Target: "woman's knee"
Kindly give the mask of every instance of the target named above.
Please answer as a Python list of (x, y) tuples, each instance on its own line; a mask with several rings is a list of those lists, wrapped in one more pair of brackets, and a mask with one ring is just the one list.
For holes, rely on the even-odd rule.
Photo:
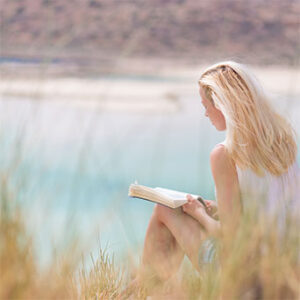
[(164, 206), (165, 205), (156, 204), (153, 211), (154, 215), (158, 218), (158, 220), (164, 223), (167, 222), (168, 219), (173, 217), (177, 215), (182, 213), (182, 212), (181, 208), (179, 208), (175, 209)]
[(165, 211), (165, 207), (159, 204), (155, 204), (154, 208), (153, 213), (157, 218), (158, 220), (162, 221), (163, 218), (166, 213)]
[(154, 212), (153, 212), (156, 217), (157, 217), (159, 221), (163, 222), (165, 221), (167, 216), (171, 213), (171, 209), (165, 206), (158, 204), (156, 204), (154, 208)]

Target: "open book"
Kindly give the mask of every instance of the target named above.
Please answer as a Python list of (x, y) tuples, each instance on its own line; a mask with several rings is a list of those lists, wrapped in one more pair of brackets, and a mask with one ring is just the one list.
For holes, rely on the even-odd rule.
[[(136, 184), (130, 184), (128, 196), (146, 200), (161, 204), (167, 206), (171, 208), (176, 208), (181, 206), (188, 202), (186, 196), (190, 193), (186, 193), (168, 189), (158, 187), (154, 188)], [(204, 201), (200, 196), (191, 194), (189, 194), (193, 197), (198, 199), (204, 206), (206, 209), (206, 205)]]

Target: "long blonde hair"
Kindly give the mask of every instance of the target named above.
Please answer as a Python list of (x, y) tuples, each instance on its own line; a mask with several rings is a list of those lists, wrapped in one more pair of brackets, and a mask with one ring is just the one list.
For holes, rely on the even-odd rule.
[(265, 170), (274, 175), (280, 175), (286, 172), (289, 167), (296, 159), (297, 148), (292, 127), (284, 118), (274, 111), (270, 105), (266, 96), (257, 80), (244, 65), (231, 61), (219, 63), (207, 68), (201, 76), (198, 82), (200, 86), (204, 91), (206, 98), (214, 104), (216, 108), (222, 112), (225, 118), (227, 131), (226, 136), (226, 148), (235, 163), (242, 169), (251, 168), (258, 176), (263, 176)]

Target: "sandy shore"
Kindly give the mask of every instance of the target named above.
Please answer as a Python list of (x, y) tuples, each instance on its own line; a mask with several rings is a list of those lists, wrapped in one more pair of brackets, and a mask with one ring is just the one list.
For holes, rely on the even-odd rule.
[[(197, 80), (205, 66), (199, 66), (197, 67), (185, 67), (163, 68), (158, 72), (148, 75), (126, 76), (126, 75), (110, 77), (86, 78), (63, 77), (53, 78), (11, 78), (2, 78), (0, 85), (0, 95), (1, 99), (9, 99), (10, 97), (25, 98), (71, 104), (77, 106), (86, 107), (94, 109), (98, 108), (110, 110), (127, 111), (140, 111), (153, 112), (157, 111), (172, 112), (177, 111), (179, 107), (178, 100), (183, 97), (197, 97), (198, 93), (197, 86)], [(253, 66), (252, 69), (268, 93), (279, 96), (289, 96), (300, 101), (300, 68), (296, 69), (277, 67), (266, 67), (262, 68)]]

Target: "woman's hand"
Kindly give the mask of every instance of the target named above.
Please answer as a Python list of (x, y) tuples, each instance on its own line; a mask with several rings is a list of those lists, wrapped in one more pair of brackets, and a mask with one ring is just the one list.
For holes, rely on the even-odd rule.
[(207, 207), (207, 210), (206, 210), (209, 215), (215, 219), (218, 219), (218, 207), (216, 201), (208, 200), (204, 200), (205, 203)]
[(190, 195), (187, 195), (187, 201), (189, 201), (182, 206), (183, 211), (191, 216), (200, 222), (201, 218), (206, 212), (205, 208), (198, 200), (194, 198)]
[[(187, 198), (188, 202), (182, 206), (183, 211), (188, 214), (199, 222), (205, 229), (210, 235), (217, 236), (220, 230), (220, 226), (219, 221), (213, 220), (215, 219), (208, 214), (208, 209), (206, 210), (204, 206), (201, 203), (201, 202), (194, 198), (190, 195), (187, 195)], [(210, 209), (210, 211), (214, 212), (217, 208), (216, 204), (212, 203), (208, 200), (204, 200), (206, 204)]]

